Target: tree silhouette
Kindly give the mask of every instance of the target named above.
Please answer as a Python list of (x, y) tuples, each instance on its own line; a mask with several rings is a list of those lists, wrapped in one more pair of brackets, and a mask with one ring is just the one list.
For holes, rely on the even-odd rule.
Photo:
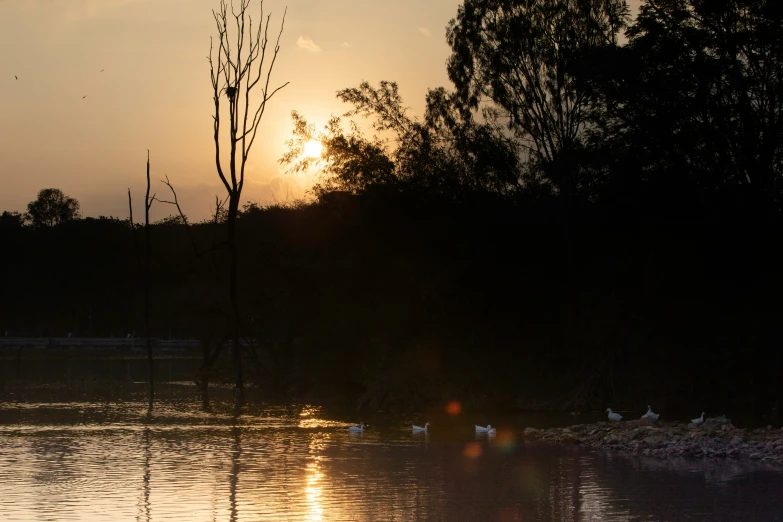
[[(460, 110), (459, 97), (454, 93), (442, 87), (428, 91), (426, 98), (425, 121), (428, 131), (432, 135), (431, 142), (437, 143), (448, 160), (451, 176), (457, 177), (457, 183), (465, 190), (473, 192), (486, 192), (507, 196), (513, 196), (523, 188), (524, 171), (520, 162), (520, 150), (514, 140), (508, 136), (498, 117), (497, 111), (485, 110), (482, 115), (483, 121), (479, 122), (471, 113)], [(527, 188), (532, 188), (528, 181)]]
[(585, 82), (582, 87), (600, 97), (607, 119), (602, 138), (607, 157), (631, 159), (636, 165), (614, 166), (622, 177), (635, 170), (642, 185), (660, 194), (684, 194), (692, 206), (696, 199), (739, 198), (746, 201), (745, 206), (770, 215), (776, 213), (780, 203), (783, 145), (783, 7), (779, 2), (739, 0), (647, 0), (641, 7), (635, 23), (628, 31), (629, 44), (623, 48), (597, 49), (580, 64), (577, 74)]
[[(708, 165), (712, 172), (698, 180), (706, 190), (722, 189), (725, 185), (746, 189), (754, 204), (768, 213), (780, 202), (783, 149), (783, 8), (779, 2), (763, 0), (681, 0), (660, 5), (655, 1), (643, 5), (637, 24), (629, 33), (640, 52), (651, 54), (662, 39), (668, 39), (679, 46), (680, 55), (690, 58), (691, 67), (684, 76), (694, 88), (682, 117), (699, 141), (692, 145), (693, 165)], [(673, 79), (665, 70), (665, 64), (659, 60), (651, 72), (665, 80), (661, 87), (670, 86)]]
[(48, 227), (55, 226), (64, 222), (80, 218), (79, 205), (77, 200), (65, 195), (61, 190), (52, 188), (42, 189), (38, 194), (37, 199), (28, 204), (28, 217), (33, 227)]
[[(271, 75), (280, 49), (279, 42), (284, 26), (285, 14), (273, 49), (267, 54), (269, 24), (271, 15), (267, 16), (264, 24), (263, 0), (260, 4), (261, 13), (256, 32), (253, 32), (252, 18), (247, 12), (251, 0), (241, 0), (238, 10), (231, 6), (231, 16), (234, 20), (236, 28), (235, 34), (229, 34), (228, 7), (225, 0), (221, 0), (218, 12), (213, 11), (219, 41), (217, 56), (213, 58), (213, 48), (211, 42), (209, 58), (211, 82), (215, 107), (213, 117), (216, 169), (228, 195), (227, 223), (230, 258), (229, 284), (234, 323), (232, 341), (232, 354), (235, 368), (236, 392), (236, 411), (240, 410), (244, 400), (244, 390), (239, 339), (239, 324), (237, 260), (236, 224), (242, 190), (244, 185), (246, 164), (268, 101), (281, 89), (286, 86), (288, 82), (276, 88), (270, 88)], [(228, 132), (229, 158), (228, 172), (222, 167), (220, 130), (221, 118), (220, 102), (224, 93), (228, 102), (229, 127)], [(255, 112), (251, 114), (251, 92), (259, 86), (261, 97)], [(262, 74), (268, 58), (266, 74)]]
[(579, 155), (584, 147), (583, 134), (592, 123), (590, 115), (591, 98), (587, 92), (578, 89), (576, 79), (570, 72), (572, 63), (583, 48), (617, 44), (618, 34), (627, 24), (629, 11), (625, 0), (466, 0), (448, 27), (447, 37), (453, 53), (448, 61), (448, 73), (464, 112), (475, 110), (486, 101), (494, 104), (515, 134), (528, 159), (543, 175), (544, 179), (563, 195), (571, 195), (583, 188), (587, 181), (580, 178), (579, 168), (572, 158)]
[(0, 228), (21, 228), (24, 224), (24, 220), (25, 216), (19, 212), (13, 211), (11, 212), (7, 211), (3, 211), (0, 215)]

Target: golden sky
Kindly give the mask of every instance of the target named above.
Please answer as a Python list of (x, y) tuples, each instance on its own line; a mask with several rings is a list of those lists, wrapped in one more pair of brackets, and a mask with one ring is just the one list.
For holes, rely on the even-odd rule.
[[(177, 189), (185, 213), (198, 220), (210, 213), (215, 195), (225, 193), (215, 171), (211, 120), (213, 105), (208, 62), (209, 38), (217, 33), (211, 11), (219, 6), (219, 0), (0, 0), (0, 48), (4, 49), (0, 79), (0, 210), (23, 210), (41, 188), (56, 187), (80, 201), (84, 216), (112, 215), (127, 218), (127, 187), (134, 193), (134, 216), (141, 216), (147, 148), (151, 155), (153, 191), (167, 195), (159, 180), (167, 174)], [(265, 11), (273, 13), (269, 31), (276, 33), (285, 8), (289, 9), (272, 83), (291, 82), (269, 104), (250, 157), (243, 199), (262, 203), (290, 201), (303, 196), (311, 181), (284, 172), (278, 162), (291, 131), (290, 111), (296, 110), (318, 125), (348, 109), (333, 97), (337, 90), (358, 85), (364, 79), (376, 85), (380, 80), (397, 81), (407, 106), (421, 115), (427, 88), (450, 86), (444, 65), (450, 53), (444, 36), (447, 22), (456, 15), (460, 0), (265, 0)], [(153, 219), (169, 215), (173, 210), (157, 203), (153, 208)], [(253, 0), (251, 14), (257, 19), (258, 3)]]

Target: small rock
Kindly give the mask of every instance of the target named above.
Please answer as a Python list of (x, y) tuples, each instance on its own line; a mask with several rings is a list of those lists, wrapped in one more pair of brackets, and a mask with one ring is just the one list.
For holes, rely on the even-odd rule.
[(646, 427), (641, 427), (634, 430), (630, 433), (630, 438), (633, 440), (640, 439), (645, 437), (649, 434), (649, 430), (652, 428)]
[(537, 439), (542, 437), (542, 431), (532, 427), (528, 427), (524, 429), (523, 434), (524, 437), (532, 439)]

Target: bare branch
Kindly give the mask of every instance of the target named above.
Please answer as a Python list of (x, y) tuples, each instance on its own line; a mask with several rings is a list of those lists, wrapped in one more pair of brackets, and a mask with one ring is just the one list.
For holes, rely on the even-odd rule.
[[(277, 88), (270, 94), (267, 95), (272, 72), (280, 49), (279, 42), (284, 29), (285, 19), (287, 12), (287, 8), (285, 9), (275, 46), (273, 57), (268, 69), (266, 80), (262, 93), (263, 97), (260, 107), (260, 112), (257, 121), (254, 117), (253, 128), (253, 133), (249, 143), (245, 148), (243, 140), (244, 157), (247, 158), (256, 136), (258, 126), (265, 110), (266, 104), (271, 98), (276, 93), (291, 82), (287, 82)], [(263, 61), (263, 51), (265, 51), (267, 38), (267, 32), (265, 29), (264, 36), (264, 44), (262, 47), (262, 63)], [(267, 28), (269, 22), (267, 19)], [(259, 66), (259, 75), (261, 70)]]
[[(263, 114), (263, 108), (265, 107), (265, 103), (271, 100), (272, 96), (279, 91), (291, 83), (287, 82), (277, 88), (266, 98), (262, 104), (260, 104), (253, 118), (252, 122), (253, 122), (249, 129), (241, 136), (237, 139), (239, 140), (250, 134), (258, 125), (260, 121)], [(252, 139), (250, 143), (247, 148), (247, 152), (249, 153), (249, 150), (252, 145)]]
[(162, 203), (170, 204), (176, 206), (181, 219), (187, 230), (196, 257), (200, 257), (212, 251), (222, 247), (229, 246), (228, 242), (223, 242), (215, 244), (203, 251), (199, 250), (196, 243), (195, 238), (192, 232), (191, 226), (187, 219), (178, 202), (177, 194), (167, 175), (165, 180), (161, 180), (161, 182), (167, 185), (172, 193), (173, 197), (173, 201), (157, 199), (156, 200)]
[(231, 193), (231, 188), (223, 172), (220, 160), (220, 144), (219, 140), (220, 118), (220, 90), (218, 86), (218, 78), (222, 65), (221, 54), (223, 47), (223, 34), (220, 30), (220, 25), (216, 14), (215, 16), (218, 26), (218, 31), (221, 38), (221, 43), (218, 52), (218, 70), (216, 74), (212, 57), (213, 41), (210, 37), (210, 53), (209, 57), (210, 71), (213, 89), (213, 98), (215, 105), (215, 112), (213, 116), (213, 125), (215, 148), (215, 159), (217, 172), (227, 191)]
[(169, 180), (168, 176), (166, 174), (166, 179), (160, 181), (167, 185), (171, 191), (174, 198), (174, 202), (163, 201), (169, 203), (175, 205), (183, 221), (183, 223), (187, 225), (188, 223), (187, 219), (182, 210), (179, 204), (176, 192)]

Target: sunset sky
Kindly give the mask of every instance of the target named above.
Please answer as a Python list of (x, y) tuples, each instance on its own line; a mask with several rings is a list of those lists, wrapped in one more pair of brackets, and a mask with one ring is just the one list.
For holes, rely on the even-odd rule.
[[(127, 187), (135, 194), (134, 215), (142, 212), (146, 154), (151, 151), (153, 190), (165, 195), (165, 187), (156, 181), (167, 175), (177, 188), (185, 213), (198, 220), (210, 213), (215, 195), (225, 193), (215, 173), (211, 118), (213, 106), (208, 64), (209, 38), (217, 34), (211, 11), (219, 6), (219, 0), (0, 0), (0, 45), (4, 51), (0, 76), (0, 210), (23, 211), (41, 188), (56, 187), (80, 201), (84, 216), (110, 215), (127, 218)], [(266, 0), (264, 6), (276, 35), (285, 7), (289, 9), (272, 83), (292, 82), (270, 102), (251, 155), (243, 199), (262, 203), (291, 201), (304, 195), (312, 180), (286, 173), (278, 161), (292, 130), (290, 112), (295, 109), (320, 126), (333, 114), (341, 114), (347, 108), (334, 98), (336, 90), (357, 85), (364, 79), (376, 85), (381, 79), (397, 81), (407, 106), (416, 114), (422, 114), (426, 89), (450, 85), (444, 65), (449, 53), (444, 30), (462, 2), (453, 0)], [(154, 205), (153, 219), (170, 215), (173, 209)], [(258, 2), (253, 0), (251, 15), (258, 18)]]

